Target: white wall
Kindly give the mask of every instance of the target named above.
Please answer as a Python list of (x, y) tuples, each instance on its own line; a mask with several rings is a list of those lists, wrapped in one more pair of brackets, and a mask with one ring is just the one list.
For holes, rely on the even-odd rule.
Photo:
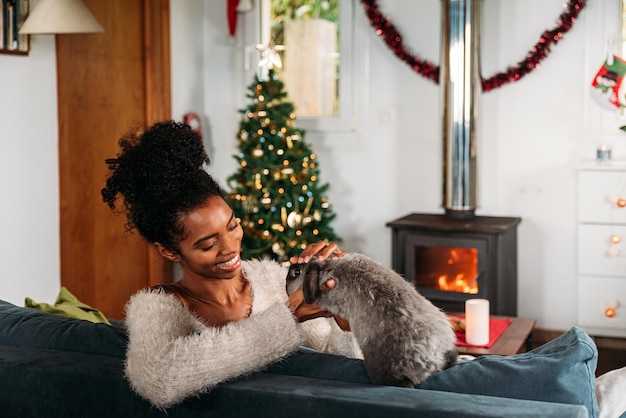
[(60, 288), (59, 237), (58, 148), (56, 70), (54, 38), (48, 35), (33, 36), (30, 56), (0, 55), (0, 79), (2, 83), (0, 95), (0, 267), (2, 274), (0, 281), (0, 298), (23, 306), (26, 295), (38, 301), (53, 301)]
[[(609, 6), (618, 0), (590, 0), (573, 29), (554, 48), (540, 68), (518, 82), (484, 94), (481, 99), (479, 146), (479, 215), (522, 217), (519, 229), (519, 315), (538, 319), (542, 328), (565, 329), (576, 323), (576, 286), (575, 171), (581, 159), (592, 159), (598, 143), (610, 143), (615, 158), (626, 159), (626, 136), (618, 131), (619, 119), (589, 101), (589, 86), (604, 57), (605, 20)], [(338, 216), (334, 227), (344, 239), (344, 249), (363, 252), (389, 265), (391, 255), (390, 232), (385, 223), (411, 212), (440, 212), (441, 144), (438, 122), (439, 88), (400, 62), (374, 33), (359, 6), (357, 13), (359, 39), (367, 44), (369, 62), (364, 70), (370, 82), (362, 87), (369, 102), (358, 140), (344, 141), (329, 136), (310, 140), (319, 158), (322, 181), (333, 180), (329, 197)], [(0, 56), (0, 74), (4, 80), (13, 80), (0, 95), (3, 161), (0, 167), (2, 239), (0, 297), (21, 305), (25, 296), (53, 301), (59, 286), (58, 237), (57, 134), (54, 47), (51, 37), (37, 36), (29, 58)], [(204, 132), (214, 174), (222, 181), (235, 170), (236, 137), (239, 116), (237, 110), (246, 103), (245, 86), (251, 81), (240, 77), (244, 54), (240, 39), (251, 34), (240, 24), (236, 39), (228, 37), (225, 2), (179, 0), (172, 9), (172, 50), (173, 116), (178, 119), (191, 110), (204, 117)], [(544, 29), (555, 27), (563, 0), (485, 1), (483, 17), (482, 62), (485, 77), (521, 61)], [(439, 62), (439, 2), (387, 0), (378, 3), (400, 30), (406, 43), (424, 58)], [(391, 110), (397, 115), (394, 124), (383, 124), (379, 113)]]
[[(519, 229), (519, 315), (538, 319), (540, 327), (565, 330), (576, 323), (576, 243), (575, 170), (582, 159), (592, 159), (599, 142), (612, 145), (615, 158), (626, 158), (626, 136), (618, 131), (618, 117), (589, 102), (589, 84), (604, 58), (606, 19), (617, 0), (589, 1), (572, 30), (555, 46), (540, 68), (518, 82), (482, 95), (479, 125), (479, 215), (522, 217)], [(369, 84), (362, 86), (369, 103), (357, 141), (347, 141), (331, 136), (308, 138), (319, 157), (322, 181), (333, 179), (329, 197), (338, 215), (335, 225), (337, 231), (344, 239), (343, 248), (363, 252), (389, 265), (391, 257), (390, 232), (385, 223), (411, 212), (442, 212), (440, 187), (442, 147), (438, 123), (439, 87), (415, 73), (397, 58), (375, 34), (359, 5), (357, 11), (358, 39), (368, 44), (369, 64), (362, 70), (369, 75)], [(195, 64), (190, 69), (181, 65), (173, 69), (175, 98), (203, 82), (205, 109), (190, 101), (189, 108), (204, 113), (211, 121), (211, 155), (216, 176), (223, 180), (236, 169), (231, 156), (234, 152), (238, 117), (235, 111), (246, 103), (244, 88), (250, 80), (236, 80), (242, 70), (243, 52), (242, 39), (250, 36), (240, 18), (237, 39), (228, 41), (224, 4), (205, 1), (205, 33), (203, 46), (206, 56), (203, 80), (197, 80), (185, 73), (199, 71)], [(554, 28), (563, 9), (563, 0), (484, 1), (482, 25), (482, 74), (487, 77), (521, 61), (545, 29)], [(405, 43), (425, 59), (439, 63), (439, 2), (418, 2), (406, 0), (386, 0), (379, 5), (399, 29)], [(173, 33), (188, 30), (174, 21), (184, 22), (196, 12), (190, 2), (182, 2), (173, 12)], [(396, 114), (395, 123), (385, 125), (379, 116), (388, 110)], [(177, 103), (179, 113), (187, 111), (185, 102)]]

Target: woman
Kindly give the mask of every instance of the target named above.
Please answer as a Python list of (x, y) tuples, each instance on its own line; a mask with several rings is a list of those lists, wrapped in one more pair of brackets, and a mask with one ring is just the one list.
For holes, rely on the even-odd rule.
[[(134, 390), (162, 410), (187, 398), (209, 390), (222, 381), (257, 371), (282, 358), (303, 345), (322, 351), (354, 357), (362, 356), (347, 323), (340, 318), (329, 318), (329, 314), (316, 306), (304, 304), (301, 290), (287, 298), (285, 287), (286, 268), (272, 261), (241, 261), (240, 254), (243, 232), (219, 185), (204, 169), (208, 159), (199, 137), (187, 125), (163, 121), (142, 132), (120, 139), (121, 153), (114, 159), (107, 160), (111, 173), (102, 192), (103, 199), (113, 210), (121, 196), (129, 230), (136, 228), (161, 256), (180, 264), (183, 275), (178, 282), (140, 291), (131, 298), (126, 308), (129, 341), (125, 372)], [(307, 247), (293, 262), (306, 262), (313, 256), (323, 259), (344, 254), (335, 243), (318, 242)]]

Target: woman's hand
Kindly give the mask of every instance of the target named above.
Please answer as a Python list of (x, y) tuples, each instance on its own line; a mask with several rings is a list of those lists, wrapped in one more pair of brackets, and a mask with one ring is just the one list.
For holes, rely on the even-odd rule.
[[(334, 315), (323, 309), (318, 304), (305, 304), (303, 292), (302, 290), (298, 290), (288, 297), (288, 305), (293, 312), (297, 319), (301, 322), (312, 319), (322, 317), (333, 317), (340, 328), (345, 331), (350, 331), (350, 325), (347, 320), (337, 315)], [(335, 281), (331, 279), (322, 285), (322, 291), (328, 291), (335, 285)], [(324, 286), (329, 282), (333, 283), (329, 286)]]
[(342, 251), (337, 244), (338, 243), (332, 242), (320, 241), (308, 245), (298, 257), (293, 256), (289, 259), (291, 263), (304, 263), (309, 262), (314, 256), (321, 261), (324, 261), (329, 258), (341, 257), (347, 254), (347, 252)]
[(304, 298), (303, 291), (300, 289), (289, 296), (288, 301), (288, 305), (293, 312), (297, 319), (301, 322), (312, 319), (322, 317), (332, 317), (331, 313), (323, 309), (316, 304), (309, 304), (305, 303)]

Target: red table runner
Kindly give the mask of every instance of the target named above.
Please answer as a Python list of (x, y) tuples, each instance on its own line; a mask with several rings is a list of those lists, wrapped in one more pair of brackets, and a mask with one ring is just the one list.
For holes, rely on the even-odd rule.
[[(490, 348), (509, 325), (511, 322), (511, 320), (507, 318), (503, 319), (496, 319), (490, 318), (489, 323), (489, 341), (486, 345), (482, 345), (478, 346), (467, 344), (465, 337), (465, 331), (455, 331), (456, 336), (457, 340), (457, 345), (461, 346), (470, 347)], [(464, 319), (464, 315), (448, 315), (452, 317)]]

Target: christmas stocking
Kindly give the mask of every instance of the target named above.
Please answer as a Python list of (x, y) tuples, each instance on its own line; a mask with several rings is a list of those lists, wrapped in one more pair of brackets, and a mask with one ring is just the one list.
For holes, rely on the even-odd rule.
[(614, 55), (606, 60), (597, 73), (591, 85), (592, 89), (591, 93), (594, 100), (604, 108), (610, 110), (614, 110), (624, 105), (625, 100), (620, 100), (620, 89), (623, 79), (626, 74), (626, 61)]

